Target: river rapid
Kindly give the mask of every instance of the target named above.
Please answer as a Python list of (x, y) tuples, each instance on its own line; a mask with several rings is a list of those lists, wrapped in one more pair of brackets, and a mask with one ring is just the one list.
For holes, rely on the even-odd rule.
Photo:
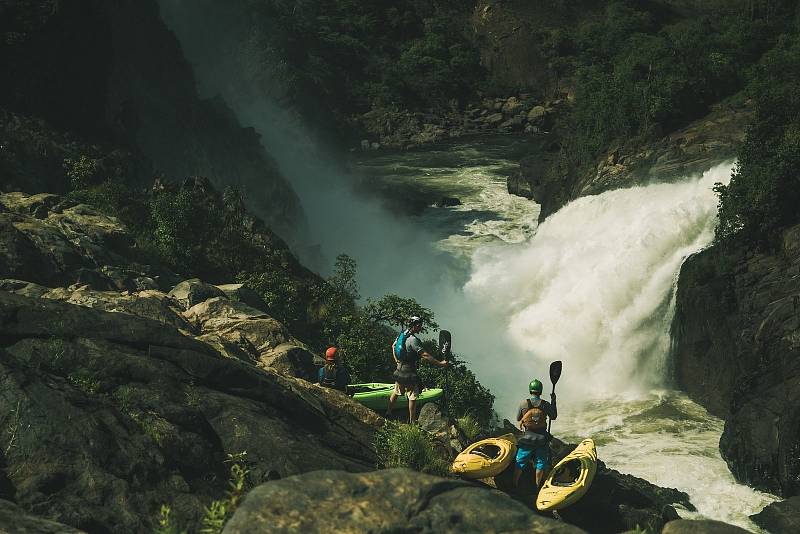
[[(719, 452), (718, 443), (724, 424), (680, 392), (670, 389), (669, 328), (674, 310), (674, 290), (680, 266), (686, 257), (710, 244), (716, 222), (716, 198), (712, 185), (729, 180), (732, 162), (673, 183), (618, 190), (576, 200), (537, 226), (538, 204), (506, 193), (506, 176), (514, 170), (525, 141), (504, 136), (453, 142), (422, 150), (361, 155), (354, 165), (363, 187), (405, 204), (410, 193), (427, 200), (399, 217), (426, 236), (435, 253), (446, 257), (447, 270), (431, 285), (420, 272), (420, 284), (405, 289), (434, 310), (439, 323), (453, 332), (455, 348), (497, 397), (496, 408), (501, 417), (512, 418), (514, 407), (526, 393), (527, 381), (538, 376), (549, 390), (548, 362), (562, 359), (565, 368), (558, 386), (559, 417), (552, 430), (562, 440), (574, 442), (592, 436), (598, 447), (598, 455), (609, 467), (687, 492), (698, 512), (679, 511), (683, 517), (717, 519), (759, 532), (749, 517), (777, 498), (735, 482)], [(434, 201), (445, 196), (459, 198), (461, 205), (437, 208)]]

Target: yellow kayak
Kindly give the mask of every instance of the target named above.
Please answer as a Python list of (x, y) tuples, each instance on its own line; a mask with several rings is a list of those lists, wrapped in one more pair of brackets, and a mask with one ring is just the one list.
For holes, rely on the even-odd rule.
[(536, 506), (539, 511), (549, 511), (562, 509), (575, 503), (587, 492), (594, 478), (597, 467), (597, 456), (595, 444), (592, 439), (585, 439), (569, 454), (562, 459), (553, 469), (547, 478), (538, 494)]
[(504, 471), (514, 458), (516, 451), (516, 437), (512, 434), (508, 434), (495, 438), (490, 438), (479, 441), (469, 446), (456, 457), (450, 470), (463, 478), (474, 479), (493, 477)]

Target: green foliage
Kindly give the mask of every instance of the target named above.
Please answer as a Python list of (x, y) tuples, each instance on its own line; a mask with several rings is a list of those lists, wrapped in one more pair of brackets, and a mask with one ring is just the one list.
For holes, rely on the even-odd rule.
[(311, 102), (320, 102), (319, 109), (332, 110), (342, 118), (367, 111), (374, 105), (383, 107), (393, 104), (411, 108), (424, 108), (470, 94), (485, 75), (480, 63), (477, 51), (465, 34), (465, 23), (472, 9), (463, 3), (446, 1), (422, 2), (415, 0), (324, 0), (317, 2), (250, 2), (249, 28), (241, 30), (244, 34), (253, 36), (243, 43), (244, 51), (240, 56), (248, 58), (245, 68), (250, 78), (258, 81), (268, 91), (280, 86), (286, 99), (295, 99), (306, 113), (313, 113)]
[(204, 511), (204, 516), (202, 520), (203, 528), (199, 531), (204, 534), (220, 534), (225, 524), (234, 513), (244, 495), (250, 488), (247, 478), (249, 471), (246, 465), (246, 451), (239, 453), (229, 454), (226, 462), (231, 465), (230, 470), (229, 489), (226, 498), (214, 501)]
[[(469, 416), (475, 419), (481, 428), (488, 427), (492, 418), (494, 397), (488, 389), (481, 385), (476, 376), (463, 362), (458, 362), (454, 357), (450, 359), (451, 365), (446, 369), (422, 364), (419, 368), (419, 375), (424, 384), (430, 387), (447, 388), (448, 399), (447, 404), (448, 415), (455, 418)], [(428, 351), (433, 354), (438, 353), (433, 342), (428, 342), (431, 347)]]
[(73, 190), (84, 188), (91, 184), (96, 177), (98, 166), (97, 160), (85, 155), (80, 155), (77, 159), (69, 158), (64, 159), (63, 166), (70, 181)]
[(782, 36), (777, 46), (765, 55), (757, 67), (748, 90), (756, 104), (756, 117), (747, 134), (745, 142), (739, 153), (738, 163), (728, 186), (718, 184), (715, 188), (719, 196), (719, 224), (716, 237), (722, 242), (736, 236), (751, 242), (763, 242), (771, 237), (775, 230), (800, 221), (800, 99), (800, 36), (796, 33)]
[(67, 378), (70, 383), (79, 389), (90, 395), (96, 394), (100, 388), (100, 383), (96, 376), (92, 371), (85, 369), (81, 369), (68, 375)]
[(303, 322), (305, 318), (305, 310), (300, 289), (294, 281), (285, 271), (267, 266), (261, 271), (240, 273), (235, 277), (236, 281), (245, 285), (259, 293), (267, 305), (271, 315), (291, 328)]
[(416, 425), (408, 425), (387, 421), (382, 429), (375, 433), (375, 445), (379, 468), (388, 468), (403, 467), (434, 475), (446, 476), (449, 470), (449, 461), (436, 450), (432, 436), (427, 432)]
[(172, 516), (172, 511), (170, 506), (166, 504), (162, 504), (157, 521), (157, 525), (153, 532), (156, 534), (185, 534), (187, 530), (180, 529), (176, 524)]
[(369, 301), (364, 309), (364, 313), (372, 320), (378, 322), (384, 322), (398, 328), (404, 327), (411, 316), (417, 316), (421, 318), (423, 322), (423, 327), (421, 332), (425, 333), (429, 330), (436, 330), (439, 326), (434, 320), (434, 315), (432, 311), (422, 306), (412, 298), (404, 298), (394, 294), (390, 294), (383, 297), (376, 301)]
[[(671, 131), (704, 114), (712, 104), (742, 89), (747, 81), (748, 66), (754, 64), (762, 53), (773, 44), (776, 31), (786, 25), (787, 19), (761, 9), (756, 15), (746, 10), (737, 11), (726, 5), (708, 16), (677, 20), (657, 5), (618, 0), (608, 4), (603, 17), (586, 22), (547, 46), (553, 68), (574, 65), (576, 81), (575, 108), (566, 151), (574, 167), (580, 168), (592, 162), (594, 157), (614, 143), (653, 138), (666, 131)], [(772, 6), (780, 12), (781, 2)]]
[(482, 429), (480, 422), (470, 414), (457, 418), (456, 422), (458, 427), (464, 434), (470, 443), (477, 440), (481, 433)]

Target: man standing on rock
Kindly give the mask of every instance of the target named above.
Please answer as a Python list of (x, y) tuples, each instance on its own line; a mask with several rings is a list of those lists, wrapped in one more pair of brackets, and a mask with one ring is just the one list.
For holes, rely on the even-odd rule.
[(523, 433), (517, 442), (517, 451), (514, 476), (514, 486), (517, 486), (519, 479), (527, 463), (533, 463), (535, 471), (535, 480), (537, 487), (541, 488), (544, 478), (545, 472), (549, 464), (550, 454), (549, 447), (550, 435), (547, 429), (547, 417), (554, 421), (557, 417), (556, 396), (552, 392), (550, 404), (540, 398), (543, 389), (542, 382), (535, 378), (529, 385), (529, 392), (533, 397), (523, 399), (519, 406), (516, 418)]
[(392, 354), (397, 367), (394, 373), (395, 383), (395, 388), (389, 399), (386, 418), (391, 416), (398, 395), (406, 395), (408, 400), (409, 424), (415, 423), (417, 418), (416, 407), (416, 402), (421, 392), (421, 383), (417, 371), (419, 361), (423, 358), (431, 363), (440, 367), (446, 367), (449, 363), (445, 360), (439, 361), (425, 351), (420, 340), (416, 335), (421, 331), (423, 324), (421, 317), (412, 316), (409, 321), (409, 328), (399, 334), (392, 346)]

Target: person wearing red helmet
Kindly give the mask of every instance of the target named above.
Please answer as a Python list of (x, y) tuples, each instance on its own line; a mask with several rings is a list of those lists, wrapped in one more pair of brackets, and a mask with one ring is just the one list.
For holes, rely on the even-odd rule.
[(337, 348), (332, 346), (327, 349), (325, 354), (326, 364), (319, 370), (318, 381), (320, 385), (327, 387), (345, 391), (350, 381), (350, 375), (348, 370), (341, 360), (340, 354)]

